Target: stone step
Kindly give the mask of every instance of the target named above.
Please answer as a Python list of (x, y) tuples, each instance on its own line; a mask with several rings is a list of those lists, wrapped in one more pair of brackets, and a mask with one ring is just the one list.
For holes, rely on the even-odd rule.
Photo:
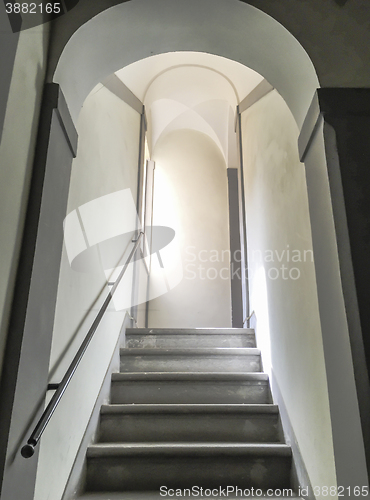
[(184, 442), (227, 442), (272, 443), (281, 441), (279, 422), (279, 414), (277, 405), (207, 405), (203, 404), (195, 405), (186, 405), (182, 404), (172, 405), (143, 405), (103, 405), (101, 411), (99, 441), (104, 442)]
[(126, 333), (130, 334), (139, 333), (143, 334), (147, 333), (152, 334), (178, 334), (182, 333), (187, 334), (196, 334), (200, 333), (205, 334), (213, 334), (217, 335), (230, 334), (237, 333), (235, 334), (250, 333), (254, 333), (254, 329), (248, 328), (231, 328), (233, 327), (225, 328), (205, 328), (170, 328), (127, 328)]
[(261, 373), (203, 373), (164, 372), (160, 373), (112, 373), (111, 404), (118, 404), (253, 404), (262, 404), (271, 403), (268, 375)]
[(175, 329), (152, 329), (136, 328), (136, 329), (126, 329), (126, 347), (131, 348), (184, 348), (225, 347), (235, 348), (240, 347), (248, 348), (249, 347), (256, 347), (255, 335), (254, 330), (250, 329)]
[(213, 371), (218, 372), (222, 371), (227, 372), (261, 372), (261, 354), (259, 349), (253, 348), (204, 348), (192, 349), (188, 348), (180, 349), (157, 349), (135, 348), (121, 348), (121, 357), (120, 372), (183, 372), (190, 371), (209, 372)]
[(284, 444), (231, 444), (227, 443), (187, 444), (180, 443), (172, 444), (150, 444), (101, 444), (90, 446), (87, 451), (86, 491), (124, 491), (157, 490), (164, 485), (168, 488), (190, 488), (195, 485), (205, 488), (216, 488), (236, 485), (240, 488), (289, 488), (292, 456), (290, 447)]

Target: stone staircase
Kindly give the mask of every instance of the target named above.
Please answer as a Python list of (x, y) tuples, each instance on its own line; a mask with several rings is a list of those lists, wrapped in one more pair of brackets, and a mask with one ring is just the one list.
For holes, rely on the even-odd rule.
[(97, 443), (87, 449), (86, 479), (84, 499), (114, 500), (133, 498), (164, 498), (159, 493), (161, 487), (183, 489), (195, 486), (212, 489), (232, 486), (244, 489), (291, 489), (292, 461), (291, 449), (284, 442), (277, 405), (272, 404), (268, 376), (262, 372), (260, 351), (256, 349), (254, 331), (248, 329), (130, 329), (126, 333), (126, 347), (121, 350), (121, 371), (112, 375), (111, 404), (102, 406)]

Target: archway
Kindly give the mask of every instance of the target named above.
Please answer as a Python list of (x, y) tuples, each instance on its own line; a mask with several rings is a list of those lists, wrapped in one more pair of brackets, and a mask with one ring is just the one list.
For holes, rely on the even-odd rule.
[(144, 0), (135, 0), (112, 7), (79, 28), (67, 43), (59, 60), (53, 79), (56, 83), (60, 84), (66, 97), (72, 116), (75, 120), (83, 101), (94, 86), (112, 73), (136, 61), (164, 52), (189, 51), (204, 52), (224, 57), (239, 62), (261, 74), (282, 96), (287, 103), (300, 127), (305, 117), (315, 91), (319, 84), (312, 62), (298, 41), (279, 23), (256, 8), (238, 1), (219, 2), (216, 7), (212, 0), (191, 0), (185, 3), (162, 0), (151, 2)]
[[(54, 81), (60, 84), (75, 122), (82, 103), (94, 85), (113, 72), (130, 63), (151, 55), (171, 51), (194, 50), (212, 53), (238, 61), (258, 71), (277, 89), (289, 106), (300, 128), (318, 83), (313, 66), (305, 52), (294, 37), (273, 19), (250, 6), (236, 1), (223, 3), (215, 9), (214, 3), (209, 0), (198, 2), (192, 1), (184, 6), (168, 1), (148, 2), (141, 0), (134, 0), (105, 11), (81, 27), (66, 45), (54, 76)], [(315, 157), (308, 159), (316, 165), (315, 178), (310, 176), (309, 196), (313, 209), (311, 213), (311, 224), (316, 242), (315, 259), (318, 265), (317, 270), (330, 269), (325, 278), (330, 287), (318, 276), (322, 296), (335, 290), (336, 299), (322, 305), (327, 311), (322, 310), (323, 337), (332, 329), (339, 329), (344, 340), (348, 335), (340, 287), (339, 270), (336, 260), (335, 236), (331, 211), (323, 146), (320, 141)], [(343, 371), (343, 357), (339, 371), (337, 361), (330, 358), (331, 337), (326, 343), (326, 367), (328, 374), (332, 419), (338, 478), (341, 483), (358, 485), (358, 480), (346, 473), (349, 456), (356, 458), (358, 477), (363, 477), (363, 458), (358, 449), (361, 438), (355, 397), (349, 396), (354, 388), (349, 346), (346, 339), (340, 352), (345, 357), (346, 367)], [(342, 406), (338, 393), (346, 399), (354, 427), (350, 425), (356, 437), (355, 441), (345, 431), (348, 427), (347, 415), (341, 415)], [(344, 397), (342, 383), (348, 377), (352, 378)], [(320, 241), (323, 235), (330, 235), (325, 242)], [(325, 218), (320, 210), (315, 210), (316, 205), (325, 212)], [(336, 379), (341, 370), (342, 376)]]
[[(100, 81), (110, 74), (127, 65), (150, 56), (167, 52), (186, 51), (204, 52), (224, 57), (241, 63), (260, 73), (279, 93), (286, 102), (300, 130), (305, 119), (314, 94), (319, 84), (312, 62), (298, 41), (278, 22), (254, 7), (236, 0), (220, 3), (216, 7), (211, 0), (193, 1), (183, 4), (162, 0), (154, 3), (143, 0), (137, 0), (118, 5), (103, 12), (77, 30), (67, 44), (59, 60), (54, 76), (54, 81), (61, 85), (74, 119), (78, 116), (79, 110), (86, 95)], [(336, 260), (335, 235), (322, 137), (319, 133), (316, 155), (306, 161), (315, 163), (316, 173), (307, 177), (314, 250), (326, 367), (330, 381), (329, 394), (334, 435), (342, 435), (344, 420), (338, 419), (338, 410), (334, 408), (344, 380), (350, 378), (352, 388), (348, 393), (348, 401), (351, 407), (357, 406), (356, 399), (351, 396), (355, 386), (352, 374), (352, 364), (340, 280), (340, 272)], [(330, 359), (329, 351), (335, 338), (329, 333), (334, 327), (344, 339), (342, 355), (347, 365), (344, 376)], [(345, 470), (348, 456), (344, 456), (334, 437), (338, 478), (339, 482), (352, 483)], [(359, 425), (358, 412), (353, 421), (357, 443), (352, 449), (359, 462), (363, 463)], [(358, 465), (359, 477), (363, 475), (363, 465)], [(322, 234), (328, 235), (326, 244), (322, 243)], [(330, 277), (321, 278), (322, 272), (329, 273)], [(85, 47), (82, 57), (78, 47)], [(321, 206), (322, 214), (316, 210), (316, 206)], [(334, 310), (340, 310), (340, 314), (333, 314)]]

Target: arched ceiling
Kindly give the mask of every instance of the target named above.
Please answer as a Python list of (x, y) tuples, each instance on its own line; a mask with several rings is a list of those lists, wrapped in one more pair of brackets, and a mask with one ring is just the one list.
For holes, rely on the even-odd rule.
[[(256, 8), (277, 21), (296, 38), (310, 57), (317, 72), (321, 86), (332, 87), (368, 87), (370, 79), (370, 66), (368, 62), (370, 58), (370, 2), (363, 0), (317, 0), (295, 1), (259, 0), (235, 0), (242, 4), (249, 4), (249, 9)], [(75, 8), (53, 21), (53, 40), (49, 52), (48, 75), (47, 81), (53, 81), (54, 73), (60, 56), (71, 37), (83, 24), (87, 23), (93, 18), (97, 19), (102, 12), (118, 4), (131, 4), (130, 10), (134, 0), (79, 0)], [(235, 18), (233, 25), (236, 31), (244, 21), (241, 9), (234, 17), (232, 1), (228, 0), (211, 0), (211, 10), (207, 13), (208, 19), (218, 33), (218, 37), (212, 38), (212, 44), (219, 55), (232, 56), (220, 52), (220, 41), (229, 28), (227, 19), (230, 15)], [(204, 22), (202, 0), (169, 0), (172, 11), (176, 11), (172, 4), (183, 4), (184, 8), (198, 20), (202, 28), (201, 33), (208, 35), (207, 19)], [(142, 41), (148, 34), (151, 38), (156, 22), (156, 17), (161, 15), (162, 3), (155, 0), (146, 0), (149, 9), (144, 5), (140, 5), (141, 15), (145, 17), (146, 9), (152, 22), (147, 28), (136, 30)], [(160, 34), (161, 51), (156, 49), (152, 39), (147, 53), (138, 59), (169, 50), (203, 50), (195, 47), (164, 47), (170, 31), (164, 25)], [(267, 38), (274, 36), (273, 32), (257, 19), (253, 18), (253, 25), (251, 31), (249, 25), (245, 25), (245, 36), (251, 35), (251, 47), (258, 47), (259, 41), (255, 37), (255, 30), (264, 29)], [(213, 11), (217, 11), (223, 2), (228, 10), (222, 13), (221, 23), (218, 27)], [(260, 73), (282, 93), (277, 81), (273, 81), (270, 75), (265, 74), (259, 69)], [(131, 40), (131, 29), (126, 27), (121, 29), (128, 34), (127, 39)], [(182, 27), (186, 29), (187, 13), (183, 15)], [(287, 58), (291, 57), (287, 46), (285, 51)], [(121, 65), (105, 74), (108, 75), (125, 64)], [(127, 54), (127, 46), (120, 50), (125, 53), (124, 58)], [(250, 50), (244, 45), (245, 52)], [(85, 57), (85, 51), (80, 55)]]
[(148, 119), (149, 143), (152, 150), (160, 137), (175, 130), (188, 129), (199, 131), (209, 136), (221, 151), (227, 164), (235, 166), (236, 158), (236, 145), (234, 129), (236, 106), (264, 79), (261, 75), (241, 64), (222, 57), (204, 53), (190, 52), (176, 52), (153, 56), (127, 66), (116, 73), (121, 80), (145, 105)]
[(220, 74), (228, 81), (234, 89), (239, 102), (248, 94), (260, 83), (263, 77), (256, 72), (245, 66), (233, 60), (207, 53), (201, 52), (191, 52), (183, 51), (179, 52), (170, 52), (143, 59), (116, 72), (117, 75), (132, 92), (135, 87), (135, 95), (144, 103), (147, 90), (161, 74), (177, 67), (186, 66), (205, 68)]
[(236, 0), (217, 2), (213, 0), (189, 0), (182, 2), (171, 0), (133, 0), (112, 7), (97, 15), (74, 32), (60, 56), (53, 80), (60, 84), (67, 101), (73, 120), (76, 121), (82, 105), (89, 92), (109, 75), (128, 65), (153, 55), (179, 51), (192, 51), (218, 55), (243, 64), (260, 73), (282, 96), (290, 108), (299, 126), (302, 124), (316, 89), (319, 85), (315, 70), (309, 57), (297, 40), (280, 24), (272, 18), (254, 7)]

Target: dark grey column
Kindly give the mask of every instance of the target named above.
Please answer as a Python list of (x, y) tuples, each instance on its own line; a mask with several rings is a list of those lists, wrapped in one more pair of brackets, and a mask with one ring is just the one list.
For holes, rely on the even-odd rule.
[(266, 80), (262, 80), (240, 103), (237, 107), (236, 112), (236, 129), (239, 160), (238, 178), (239, 186), (239, 195), (240, 233), (242, 257), (242, 267), (244, 270), (244, 276), (242, 276), (243, 311), (243, 326), (250, 327), (250, 315), (254, 312), (250, 312), (249, 287), (248, 255), (247, 238), (247, 232), (246, 207), (244, 183), (243, 145), (241, 117), (242, 113), (248, 109), (269, 93), (274, 89)]
[(243, 314), (242, 291), (242, 277), (241, 250), (240, 229), (239, 206), (238, 170), (233, 168), (227, 168), (229, 200), (229, 220), (230, 242), (230, 250), (231, 254), (230, 265), (231, 287), (232, 321), (232, 327), (237, 328), (243, 328)]
[[(107, 89), (141, 115), (140, 122), (140, 132), (138, 158), (137, 201), (137, 212), (140, 220), (142, 220), (143, 196), (143, 183), (146, 165), (144, 165), (145, 145), (145, 136), (147, 128), (147, 125), (144, 105), (123, 83), (116, 75), (111, 75), (102, 82)], [(135, 259), (134, 264), (134, 277), (132, 287), (132, 304), (136, 304), (136, 299), (138, 295), (139, 280), (137, 279), (140, 267), (137, 264)], [(132, 305), (130, 310), (132, 319), (134, 318), (132, 326), (135, 326), (135, 321), (138, 321), (139, 307), (136, 305)], [(147, 323), (147, 312), (146, 310), (144, 322)], [(144, 238), (140, 248), (144, 249)]]
[(245, 199), (244, 176), (243, 149), (241, 115), (239, 106), (237, 106), (236, 115), (236, 125), (237, 143), (239, 159), (238, 179), (239, 187), (239, 205), (240, 227), (240, 236), (242, 264), (242, 268), (244, 271), (242, 275), (242, 290), (243, 312), (243, 326), (249, 327), (250, 317), (251, 311), (250, 311), (249, 288), (248, 252), (247, 239), (246, 203)]
[[(138, 158), (138, 168), (137, 201), (137, 212), (140, 222), (143, 218), (143, 199), (144, 193), (143, 186), (145, 167), (144, 163), (145, 155), (145, 137), (147, 128), (147, 124), (144, 105), (142, 108), (140, 126), (139, 153)], [(136, 260), (134, 264), (132, 291), (132, 296), (131, 317), (137, 320), (138, 318), (138, 306), (135, 305), (138, 294), (138, 288), (139, 284), (137, 279), (138, 267)], [(135, 327), (135, 323), (131, 326)], [(139, 248), (138, 252), (140, 252)]]
[(144, 254), (149, 256), (149, 266), (147, 282), (147, 298), (145, 306), (145, 327), (148, 328), (149, 320), (149, 300), (150, 280), (150, 276), (152, 252), (153, 226), (153, 214), (154, 192), (155, 161), (149, 160), (147, 167), (146, 188), (145, 211), (145, 216), (144, 220), (145, 228), (144, 227), (145, 235), (145, 245)]
[(63, 238), (63, 223), (66, 213), (72, 158), (76, 155), (77, 135), (69, 114), (66, 102), (57, 84), (47, 84), (44, 91), (36, 149), (21, 251), (9, 326), (0, 391), (0, 469), (2, 480), (1, 500), (32, 500), (36, 478), (37, 454), (28, 460), (21, 457), (20, 450), (31, 428), (42, 411), (48, 382), (48, 374)]
[[(369, 305), (370, 287), (370, 89), (322, 88), (317, 91), (308, 114), (299, 139), (300, 152), (302, 161), (306, 160), (315, 146), (317, 131), (323, 129), (326, 160), (339, 261), (341, 286), (345, 305), (345, 313), (348, 326), (350, 344), (366, 454), (368, 471), (370, 467), (370, 389), (369, 380), (370, 358), (370, 309)], [(317, 210), (314, 206), (315, 200), (310, 193), (310, 187), (316, 182), (311, 173), (307, 172), (307, 181), (310, 204), (310, 211)], [(333, 355), (337, 352), (338, 342), (343, 343), (333, 334), (331, 347)], [(322, 239), (326, 238), (326, 234), (320, 234)], [(344, 412), (352, 410), (342, 407)], [(326, 277), (318, 276), (318, 281)], [(309, 167), (306, 163), (306, 172)]]

